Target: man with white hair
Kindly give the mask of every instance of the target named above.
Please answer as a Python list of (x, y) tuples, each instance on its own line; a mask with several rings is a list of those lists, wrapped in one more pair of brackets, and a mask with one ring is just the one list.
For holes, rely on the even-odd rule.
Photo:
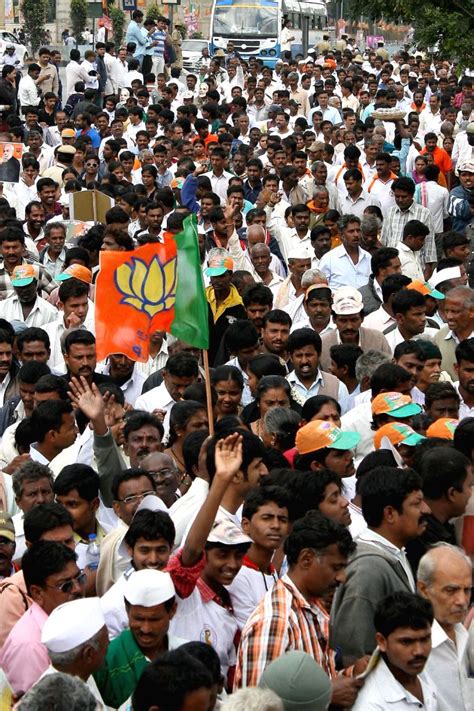
[(41, 640), (47, 650), (51, 663), (50, 667), (46, 670), (45, 675), (57, 672), (62, 672), (79, 678), (87, 684), (98, 701), (103, 704), (103, 700), (92, 676), (103, 664), (109, 643), (107, 629), (99, 598), (95, 597), (75, 600), (59, 606), (50, 614), (43, 627)]
[(472, 662), (469, 658), (468, 642), (469, 634), (462, 623), (469, 609), (472, 581), (472, 563), (460, 548), (446, 543), (440, 543), (429, 550), (420, 561), (417, 573), (418, 580), (417, 585), (419, 593), (431, 602), (435, 617), (432, 628), (432, 648), (425, 670), (437, 688), (438, 711), (472, 711), (474, 707), (474, 680), (472, 676)]
[(310, 287), (315, 285), (328, 288), (327, 278), (323, 272), (316, 268), (312, 268), (306, 270), (301, 278), (301, 286), (304, 290), (304, 292), (282, 309), (288, 313), (292, 320), (292, 330), (307, 326), (308, 320), (307, 312), (304, 307), (304, 301), (306, 297), (307, 291)]

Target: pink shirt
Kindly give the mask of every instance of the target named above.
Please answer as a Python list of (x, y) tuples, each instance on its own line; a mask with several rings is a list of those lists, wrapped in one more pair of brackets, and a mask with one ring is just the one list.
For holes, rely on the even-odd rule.
[(47, 669), (50, 662), (46, 648), (41, 642), (41, 633), (48, 616), (38, 604), (33, 602), (32, 606), (25, 612), (12, 629), (5, 642), (0, 657), (0, 665), (14, 694), (28, 691)]

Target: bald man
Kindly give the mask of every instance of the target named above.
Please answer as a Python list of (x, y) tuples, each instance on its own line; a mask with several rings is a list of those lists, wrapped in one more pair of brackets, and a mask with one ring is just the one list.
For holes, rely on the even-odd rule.
[(283, 278), (271, 270), (270, 266), (272, 261), (272, 255), (268, 246), (262, 242), (258, 242), (249, 248), (250, 259), (253, 267), (257, 275), (262, 282), (271, 289), (274, 299), (283, 280)]
[(156, 484), (156, 492), (169, 509), (179, 496), (177, 490), (179, 485), (180, 473), (173, 458), (168, 454), (160, 452), (155, 452), (145, 457), (139, 466), (150, 474), (151, 474)]
[(473, 661), (468, 650), (472, 645), (472, 622), (470, 633), (466, 630), (463, 623), (469, 609), (472, 582), (472, 564), (470, 559), (460, 548), (443, 542), (433, 547), (421, 558), (417, 573), (417, 585), (419, 594), (431, 602), (435, 617), (432, 628), (432, 650), (424, 671), (429, 675), (437, 690), (438, 711), (473, 711), (474, 681), (472, 677)]

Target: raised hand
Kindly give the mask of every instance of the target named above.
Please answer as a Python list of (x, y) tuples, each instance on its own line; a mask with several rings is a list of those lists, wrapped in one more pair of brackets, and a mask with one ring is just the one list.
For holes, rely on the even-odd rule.
[(215, 476), (230, 482), (241, 467), (242, 463), (242, 436), (237, 433), (235, 433), (217, 442), (215, 450), (215, 459), (216, 471)]
[(70, 388), (69, 395), (75, 407), (81, 410), (84, 415), (91, 421), (97, 420), (100, 417), (104, 418), (105, 412), (105, 407), (103, 398), (97, 387), (94, 383), (90, 386), (85, 377), (78, 378), (72, 377), (69, 384)]

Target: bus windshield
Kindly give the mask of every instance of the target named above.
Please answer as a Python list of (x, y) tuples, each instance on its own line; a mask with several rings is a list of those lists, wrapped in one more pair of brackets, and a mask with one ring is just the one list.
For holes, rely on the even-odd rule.
[(235, 35), (239, 37), (246, 36), (259, 36), (278, 37), (278, 12), (276, 7), (240, 6), (233, 5), (225, 7), (215, 7), (214, 22), (214, 34), (219, 35)]

